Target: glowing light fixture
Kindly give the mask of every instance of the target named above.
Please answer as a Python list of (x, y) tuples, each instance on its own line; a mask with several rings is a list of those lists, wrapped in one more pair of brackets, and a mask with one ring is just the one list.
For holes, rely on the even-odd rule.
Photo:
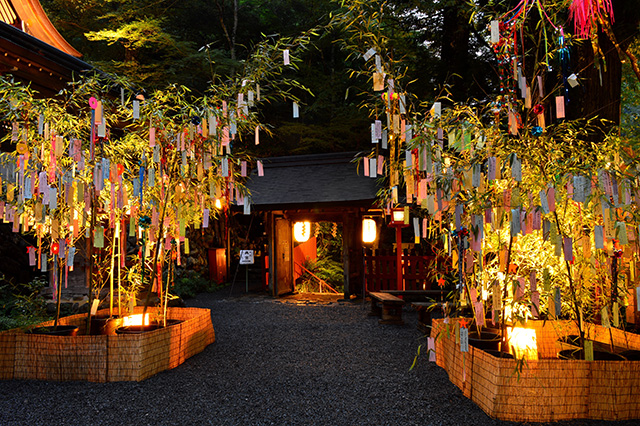
[(394, 209), (392, 212), (392, 225), (400, 225), (400, 224), (404, 225), (405, 221), (405, 214), (404, 209), (400, 208), (401, 209)]
[(311, 231), (311, 226), (310, 222), (306, 221), (304, 222), (296, 222), (294, 225), (294, 237), (295, 241), (300, 242), (305, 242), (309, 240)]
[(396, 228), (396, 269), (397, 273), (396, 282), (396, 290), (405, 290), (405, 285), (403, 277), (402, 256), (402, 234), (401, 232), (402, 228), (408, 225), (408, 209), (399, 207), (392, 210), (390, 226)]
[(219, 210), (222, 209), (222, 203), (220, 199), (218, 198), (216, 198), (215, 201), (215, 208)]
[(143, 322), (143, 315), (141, 314), (132, 315), (123, 317), (123, 326), (134, 326), (149, 325), (150, 323), (149, 317), (149, 313), (146, 313), (144, 319), (144, 325)]
[(364, 218), (362, 224), (362, 232), (363, 230), (362, 238), (363, 243), (371, 243), (375, 241), (377, 236), (377, 226), (375, 220), (368, 218)]
[(511, 348), (511, 351), (517, 359), (522, 359), (523, 357), (528, 360), (538, 360), (538, 354), (536, 334), (534, 329), (529, 329), (518, 327), (507, 327), (507, 333), (508, 341)]

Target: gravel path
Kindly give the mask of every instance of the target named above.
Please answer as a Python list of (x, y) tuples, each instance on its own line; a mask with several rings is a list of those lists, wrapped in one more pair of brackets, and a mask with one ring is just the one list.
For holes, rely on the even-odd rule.
[[(449, 382), (445, 372), (422, 357), (417, 368), (409, 371), (419, 340), (415, 313), (407, 313), (405, 326), (383, 326), (367, 315), (368, 305), (346, 302), (306, 304), (281, 302), (265, 296), (228, 297), (220, 293), (191, 299), (188, 305), (211, 308), (216, 342), (177, 368), (159, 374), (140, 383), (130, 382), (107, 383), (15, 381), (0, 382), (0, 425), (325, 425), (510, 425), (515, 423), (493, 421)], [(599, 425), (612, 423), (579, 421), (556, 423), (562, 425)], [(632, 425), (638, 422), (621, 422), (616, 425)]]

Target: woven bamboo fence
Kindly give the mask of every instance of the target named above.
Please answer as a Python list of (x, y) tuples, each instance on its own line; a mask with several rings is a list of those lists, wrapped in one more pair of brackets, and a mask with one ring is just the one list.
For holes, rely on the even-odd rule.
[[(572, 419), (624, 420), (640, 418), (640, 361), (603, 361), (561, 360), (557, 358), (558, 347), (555, 340), (564, 335), (578, 333), (573, 323), (558, 321), (531, 321), (524, 327), (536, 330), (539, 360), (527, 360), (518, 375), (516, 360), (495, 357), (482, 350), (469, 346), (469, 352), (462, 353), (456, 339), (456, 319), (452, 319), (448, 325), (441, 320), (434, 320), (431, 336), (435, 338), (436, 364), (446, 370), (452, 383), (461, 389), (464, 395), (475, 403), (491, 417), (502, 420), (526, 422), (545, 422)], [(612, 328), (614, 345), (631, 349), (640, 349), (640, 336)], [(592, 324), (589, 329), (591, 339), (609, 343), (609, 330)]]
[[(123, 335), (84, 335), (86, 324), (86, 314), (76, 315), (63, 318), (58, 322), (62, 325), (78, 325), (80, 329), (78, 335), (70, 337), (51, 336), (25, 333), (20, 330), (10, 330), (0, 334), (0, 380), (20, 379), (65, 381), (76, 380), (99, 382), (126, 381), (141, 381), (162, 371), (176, 367), (192, 356), (204, 350), (207, 346), (215, 341), (215, 334), (211, 321), (210, 310), (197, 308), (169, 308), (167, 319), (182, 320), (177, 324), (140, 334)], [(142, 313), (142, 307), (136, 307), (134, 314)], [(38, 326), (54, 325), (51, 320)]]

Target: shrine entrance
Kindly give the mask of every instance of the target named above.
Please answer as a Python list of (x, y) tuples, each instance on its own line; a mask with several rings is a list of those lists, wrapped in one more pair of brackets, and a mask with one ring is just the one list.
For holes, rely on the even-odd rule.
[(376, 179), (364, 176), (354, 161), (355, 152), (267, 158), (263, 159), (264, 175), (259, 177), (255, 171), (246, 183), (251, 195), (252, 211), (262, 213), (268, 242), (267, 283), (270, 294), (280, 296), (295, 291), (294, 277), (297, 269), (294, 254), (294, 223), (309, 223), (307, 231), (311, 232), (311, 223), (329, 222), (336, 223), (342, 230), (342, 262), (343, 273), (342, 288), (345, 298), (363, 295), (363, 265), (362, 220), (365, 215), (380, 215), (381, 211), (371, 212), (376, 198), (377, 188)]
[[(323, 292), (333, 292), (340, 290), (346, 297), (362, 295), (364, 270), (363, 247), (361, 239), (363, 209), (346, 208), (339, 211), (275, 211), (265, 213), (269, 240), (269, 271), (268, 284), (270, 293), (276, 296), (292, 293), (296, 290), (295, 279), (304, 275), (308, 276), (317, 275), (311, 278)], [(336, 228), (341, 229), (342, 233), (341, 250), (341, 265), (343, 273), (342, 281), (339, 290), (305, 266), (305, 258), (313, 256), (305, 254), (304, 243), (296, 242), (294, 235), (294, 227), (296, 223), (307, 223), (310, 228), (308, 232), (315, 228), (315, 224), (326, 223), (335, 223)], [(316, 248), (307, 247), (306, 250), (315, 252)]]

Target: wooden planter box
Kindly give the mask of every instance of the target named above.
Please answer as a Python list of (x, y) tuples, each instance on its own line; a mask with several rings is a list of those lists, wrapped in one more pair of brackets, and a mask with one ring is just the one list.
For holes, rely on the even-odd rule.
[[(546, 422), (573, 419), (623, 420), (640, 418), (640, 361), (590, 361), (558, 359), (556, 340), (562, 335), (578, 333), (573, 323), (562, 321), (531, 321), (524, 327), (536, 330), (539, 360), (527, 360), (518, 375), (516, 360), (498, 358), (469, 345), (469, 352), (463, 354), (456, 342), (455, 329), (456, 319), (451, 319), (448, 325), (441, 320), (434, 320), (431, 336), (435, 338), (436, 364), (446, 370), (452, 383), (461, 389), (464, 395), (475, 403), (492, 418), (503, 420), (526, 422)], [(612, 328), (614, 345), (632, 349), (640, 349), (640, 336)], [(591, 338), (603, 342), (609, 342), (609, 330), (590, 324)]]
[[(54, 380), (58, 381), (77, 380), (97, 382), (128, 381), (141, 381), (159, 372), (179, 366), (188, 358), (204, 350), (207, 346), (216, 340), (209, 309), (193, 308), (169, 308), (167, 315), (168, 319), (183, 320), (179, 324), (135, 335), (83, 335), (86, 325), (86, 314), (77, 315), (61, 318), (59, 325), (78, 325), (80, 329), (77, 336), (67, 337), (27, 334), (20, 330), (10, 330), (0, 333), (0, 379)], [(134, 314), (142, 313), (143, 307), (136, 307)], [(41, 326), (53, 325), (53, 320), (39, 325)], [(155, 308), (147, 310), (153, 315)]]

